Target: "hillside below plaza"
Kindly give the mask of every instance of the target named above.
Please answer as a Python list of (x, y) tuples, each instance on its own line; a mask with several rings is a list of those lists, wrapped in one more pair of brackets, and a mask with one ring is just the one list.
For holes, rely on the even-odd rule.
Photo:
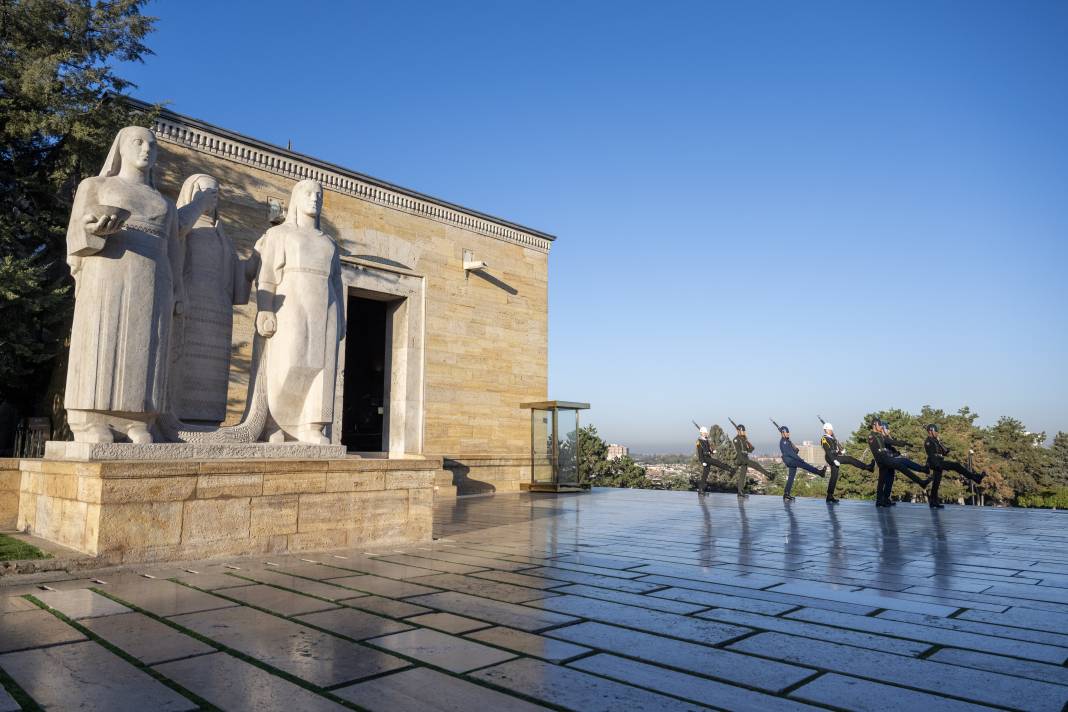
[[(596, 489), (589, 495), (510, 494), (434, 501), (434, 541), (402, 548), (251, 557), (0, 578), (0, 682), (18, 703), (60, 708), (193, 710), (201, 707), (321, 710), (536, 709), (619, 710), (992, 709), (1061, 711), (1068, 700), (1068, 521), (1061, 512), (952, 506), (940, 511), (917, 504), (877, 510), (870, 502), (849, 501), (832, 508), (809, 498), (785, 506), (778, 497), (698, 496), (680, 492)], [(0, 691), (0, 710), (15, 707)]]

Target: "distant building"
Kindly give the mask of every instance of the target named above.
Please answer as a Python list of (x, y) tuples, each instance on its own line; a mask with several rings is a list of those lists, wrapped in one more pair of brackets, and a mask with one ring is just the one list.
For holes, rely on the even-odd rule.
[(608, 444), (606, 459), (610, 461), (620, 459), (629, 455), (629, 449), (627, 446), (616, 444)]
[(824, 455), (822, 446), (809, 440), (805, 440), (800, 444), (798, 455), (805, 461), (817, 467), (824, 465)]

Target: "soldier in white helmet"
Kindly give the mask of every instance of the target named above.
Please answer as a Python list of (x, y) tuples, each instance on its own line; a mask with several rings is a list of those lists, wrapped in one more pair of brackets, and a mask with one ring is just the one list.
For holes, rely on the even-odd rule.
[(874, 471), (875, 463), (874, 459), (869, 463), (865, 463), (846, 454), (844, 448), (836, 438), (834, 432), (833, 425), (829, 423), (824, 423), (821, 444), (824, 451), (827, 465), (830, 469), (831, 475), (828, 485), (826, 497), (827, 503), (836, 503), (840, 502), (834, 495), (835, 490), (839, 476), (839, 470), (842, 465), (850, 465), (870, 472)]
[(724, 471), (733, 472), (734, 466), (721, 461), (715, 458), (716, 451), (709, 438), (710, 432), (708, 427), (699, 427), (699, 437), (696, 444), (696, 456), (703, 469), (698, 490), (699, 496), (705, 496), (708, 477), (710, 468), (715, 467)]

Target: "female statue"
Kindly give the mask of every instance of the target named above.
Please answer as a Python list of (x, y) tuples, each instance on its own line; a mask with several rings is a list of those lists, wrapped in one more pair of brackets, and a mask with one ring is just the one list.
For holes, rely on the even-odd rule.
[(188, 422), (221, 422), (226, 415), (232, 335), (233, 305), (247, 303), (258, 264), (256, 252), (250, 260), (239, 259), (232, 241), (225, 233), (218, 217), (218, 181), (208, 174), (193, 174), (186, 179), (179, 193), (177, 205), (180, 233), (185, 235), (183, 283), (187, 306), (175, 341), (174, 410), (179, 419)]
[(271, 442), (281, 442), (288, 439), (317, 444), (330, 443), (323, 429), (333, 421), (339, 338), (343, 325), (343, 297), (338, 249), (333, 239), (319, 229), (323, 192), (318, 180), (301, 180), (292, 189), (286, 221), (268, 230), (258, 242), (255, 248), (261, 259), (257, 282), (257, 333), (266, 340), (260, 365), (259, 377), (265, 376), (269, 417), (265, 432)]
[(183, 312), (182, 281), (173, 277), (183, 272), (175, 207), (155, 189), (151, 175), (156, 159), (156, 142), (151, 130), (128, 126), (118, 132), (99, 176), (83, 180), (78, 187), (67, 233), (68, 261), (77, 285), (65, 398), (68, 420), (76, 441), (102, 443), (124, 436), (136, 443), (150, 443), (157, 415), (165, 410), (172, 315)]

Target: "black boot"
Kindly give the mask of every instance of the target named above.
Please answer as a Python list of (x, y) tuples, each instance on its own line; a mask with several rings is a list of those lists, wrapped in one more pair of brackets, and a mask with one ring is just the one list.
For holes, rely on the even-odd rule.
[(782, 499), (786, 502), (791, 502), (797, 499), (793, 496), (788, 494), (784, 494)]
[(822, 478), (826, 476), (827, 466), (825, 465), (820, 468), (819, 475)]
[(875, 471), (876, 464), (875, 460), (872, 460), (865, 469), (870, 473), (871, 473)]
[(829, 504), (835, 504), (839, 503), (840, 500), (832, 496), (828, 496), (825, 501)]

